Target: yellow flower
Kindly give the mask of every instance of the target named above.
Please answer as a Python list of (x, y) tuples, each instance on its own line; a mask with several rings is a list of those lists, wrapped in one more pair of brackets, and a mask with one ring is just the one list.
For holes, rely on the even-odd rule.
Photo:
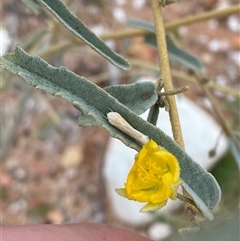
[(177, 160), (175, 156), (170, 153), (163, 148), (159, 146), (152, 139), (145, 144), (135, 158), (135, 162), (128, 175), (127, 180), (125, 184), (125, 188), (116, 189), (117, 193), (131, 200), (142, 202), (148, 202), (140, 211), (150, 211), (158, 209), (164, 206), (169, 198), (174, 199), (176, 198), (177, 189), (180, 183), (180, 168)]

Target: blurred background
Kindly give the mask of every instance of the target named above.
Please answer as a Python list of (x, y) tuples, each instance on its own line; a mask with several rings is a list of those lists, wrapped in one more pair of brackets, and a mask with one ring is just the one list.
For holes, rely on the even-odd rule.
[[(174, 211), (161, 213), (161, 211), (153, 214), (145, 222), (128, 221), (118, 216), (116, 209), (118, 205), (109, 193), (108, 186), (112, 181), (106, 177), (107, 159), (115, 154), (108, 145), (112, 141), (106, 131), (98, 127), (82, 128), (76, 123), (80, 113), (71, 104), (60, 98), (56, 98), (45, 92), (37, 90), (12, 74), (2, 70), (1, 75), (1, 183), (0, 197), (1, 207), (1, 225), (24, 225), (28, 224), (98, 222), (131, 230), (156, 240), (173, 240), (178, 229), (188, 226), (182, 205)], [(51, 15), (43, 9), (34, 1), (23, 0), (19, 1), (2, 0), (1, 9), (1, 55), (14, 49), (17, 44), (32, 55), (37, 54), (54, 66), (63, 66), (97, 84), (101, 87), (117, 84), (128, 84), (140, 79), (158, 79), (159, 75), (155, 68), (157, 64), (157, 50), (144, 42), (144, 36), (125, 37), (107, 40), (108, 45), (129, 60), (133, 68), (127, 72), (116, 68), (89, 48), (79, 43), (76, 37), (64, 27)], [(239, 80), (240, 52), (239, 15), (233, 14), (221, 18), (204, 21), (187, 26), (183, 26), (171, 32), (183, 49), (189, 51), (200, 59), (204, 67), (204, 73), (213, 82), (212, 93), (218, 102), (226, 122), (233, 132), (239, 131)], [(234, 212), (238, 214), (239, 196), (239, 167), (236, 161), (237, 154), (233, 155), (224, 144), (225, 149), (216, 153), (219, 138), (223, 137), (228, 142), (209, 101), (196, 83), (184, 77), (190, 75), (189, 68), (173, 60), (171, 64), (174, 84), (176, 88), (187, 84), (190, 88), (184, 95), (207, 113), (216, 123), (219, 128), (217, 137), (204, 155), (216, 156), (213, 162), (206, 165), (218, 181), (222, 189), (223, 197), (218, 207), (213, 210), (216, 220), (205, 226), (214, 226), (223, 222), (222, 217), (230, 221)], [(131, 17), (154, 23), (150, 1), (146, 0), (69, 0), (64, 1), (70, 10), (98, 35), (122, 31), (131, 28), (125, 24)], [(198, 1), (182, 0), (163, 9), (164, 20), (166, 23), (192, 15), (216, 9), (226, 8), (239, 2), (235, 0), (206, 0)], [(202, 129), (208, 130), (208, 124), (201, 120)], [(192, 138), (199, 139), (192, 132)], [(165, 234), (159, 237), (159, 233)]]

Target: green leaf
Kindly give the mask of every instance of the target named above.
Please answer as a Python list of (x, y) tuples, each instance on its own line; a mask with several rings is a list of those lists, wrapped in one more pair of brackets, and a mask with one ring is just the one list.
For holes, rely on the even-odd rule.
[(159, 105), (156, 103), (150, 108), (148, 116), (147, 121), (156, 126), (157, 124), (158, 117), (159, 113)]
[[(167, 47), (170, 58), (174, 59), (179, 62), (183, 64), (189, 68), (192, 69), (200, 71), (203, 68), (202, 65), (201, 61), (195, 56), (191, 53), (179, 47), (171, 38), (167, 37)], [(145, 37), (145, 42), (150, 45), (156, 48), (157, 48), (157, 46), (156, 37), (151, 35)]]
[(188, 51), (185, 50), (177, 45), (175, 41), (174, 41), (169, 37), (167, 37), (167, 47), (169, 55), (174, 59), (178, 61), (191, 69), (199, 71), (203, 69), (202, 63), (201, 63), (200, 59), (193, 54)]
[[(125, 85), (116, 85), (108, 87), (105, 87), (104, 90), (110, 94), (120, 102), (126, 106), (134, 112), (139, 115), (143, 113), (153, 105), (156, 103), (158, 96), (156, 92), (156, 86), (154, 83), (150, 82), (138, 82), (133, 84)], [(94, 126), (98, 125), (94, 118), (91, 117), (93, 116), (81, 115), (78, 121), (79, 121), (80, 125), (85, 127), (90, 126)], [(109, 111), (111, 111), (110, 108)]]
[(150, 82), (138, 82), (133, 84), (125, 85), (117, 85), (104, 88), (105, 92), (106, 91), (114, 97), (120, 102), (139, 115), (143, 113), (149, 108), (157, 102), (158, 96), (156, 92), (156, 86), (154, 83)]
[[(200, 71), (203, 67), (201, 61), (196, 56), (180, 47), (169, 37), (167, 37), (167, 47), (169, 55), (172, 59), (174, 59), (179, 62), (192, 69)], [(153, 24), (141, 20), (135, 19), (131, 19), (127, 21), (127, 24), (139, 27), (145, 29), (146, 29), (152, 32), (156, 32)], [(152, 46), (156, 48), (157, 47), (156, 36), (154, 35), (147, 35), (145, 38), (145, 42)]]
[(92, 48), (97, 52), (107, 59), (112, 63), (118, 67), (123, 69), (126, 70), (130, 69), (130, 65), (127, 60), (126, 60), (121, 56), (116, 53), (111, 49), (99, 38), (76, 16), (68, 10), (64, 3), (59, 0), (36, 0), (41, 3), (52, 13), (62, 22), (65, 27), (66, 27)]
[(46, 90), (52, 95), (61, 97), (69, 101), (79, 110), (85, 115), (89, 116), (100, 126), (104, 128), (109, 132), (111, 136), (119, 139), (126, 145), (139, 151), (142, 146), (130, 137), (125, 134), (114, 127), (107, 121), (106, 117), (107, 113), (111, 110), (119, 113), (132, 127), (146, 135), (170, 152), (178, 159), (181, 169), (181, 178), (187, 187), (188, 192), (203, 212), (207, 218), (211, 219), (211, 212), (207, 209), (212, 209), (219, 203), (221, 196), (221, 191), (218, 184), (213, 176), (207, 172), (191, 159), (191, 157), (187, 154), (168, 136), (158, 128), (144, 120), (105, 91), (83, 77), (78, 76), (63, 67), (57, 68), (51, 66), (38, 56), (32, 57), (26, 53), (18, 46), (13, 54), (9, 53), (3, 56), (1, 60), (1, 64), (3, 68), (20, 76), (28, 83), (39, 89)]
[(155, 28), (153, 24), (139, 19), (128, 19), (126, 23), (126, 24), (136, 27), (148, 30), (154, 33), (155, 33)]

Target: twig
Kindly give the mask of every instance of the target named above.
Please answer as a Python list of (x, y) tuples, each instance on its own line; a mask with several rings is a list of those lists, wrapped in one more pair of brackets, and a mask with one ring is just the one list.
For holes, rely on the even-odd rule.
[[(151, 0), (153, 13), (154, 17), (156, 37), (159, 59), (159, 66), (163, 80), (164, 84), (164, 88), (166, 92), (172, 91), (172, 82), (170, 69), (168, 55), (166, 40), (164, 28), (163, 23), (161, 7), (158, 0)], [(178, 143), (180, 147), (184, 150), (184, 143), (178, 113), (174, 95), (167, 95), (166, 98), (170, 108), (169, 111), (170, 121), (171, 123), (174, 140)], [(187, 219), (191, 224), (195, 223), (195, 217), (196, 213), (193, 207), (189, 203), (185, 202), (184, 206)], [(183, 187), (183, 195), (190, 198), (189, 194), (188, 194)]]
[[(173, 90), (170, 68), (167, 48), (166, 41), (165, 33), (162, 16), (162, 12), (161, 7), (158, 0), (152, 0), (151, 3), (152, 3), (152, 7), (154, 19), (156, 36), (158, 50), (159, 66), (163, 80), (164, 84), (164, 88), (166, 92)], [(174, 95), (167, 95), (166, 98), (168, 102), (170, 108), (169, 111), (170, 120), (174, 139), (178, 145), (184, 149), (184, 144), (178, 113)]]
[[(204, 85), (208, 88), (220, 91), (224, 93), (229, 95), (233, 95), (239, 98), (240, 98), (240, 93), (238, 89), (234, 89), (230, 87), (226, 86), (220, 85), (216, 83), (212, 80), (211, 79)], [(171, 73), (173, 77), (179, 78), (190, 82), (197, 83), (197, 82), (196, 78), (190, 75), (180, 71), (172, 70), (171, 69)]]
[(235, 13), (239, 14), (240, 8), (240, 4), (236, 5), (234, 5), (224, 9), (219, 9), (207, 12), (205, 12), (195, 15), (186, 17), (180, 20), (177, 20), (166, 24), (165, 28), (166, 30), (170, 30), (175, 29), (181, 26), (184, 26), (193, 24), (199, 22), (208, 20), (214, 18), (214, 19), (224, 17)]
[[(206, 85), (208, 88), (220, 91), (226, 94), (235, 96), (240, 98), (240, 93), (238, 89), (234, 89), (230, 87), (217, 84), (213, 81), (211, 80), (210, 79)], [(149, 62), (136, 59), (132, 58), (128, 59), (132, 66), (139, 66), (139, 67), (151, 70), (158, 71), (159, 69), (159, 67), (155, 64), (153, 64)], [(184, 71), (175, 70), (171, 69), (171, 73), (172, 77), (175, 77), (189, 82), (196, 83), (198, 83), (197, 82), (196, 78), (190, 75), (183, 72)]]
[(158, 92), (156, 93), (160, 96), (175, 95), (186, 91), (190, 88), (188, 86), (184, 86), (177, 89), (174, 89), (167, 92)]

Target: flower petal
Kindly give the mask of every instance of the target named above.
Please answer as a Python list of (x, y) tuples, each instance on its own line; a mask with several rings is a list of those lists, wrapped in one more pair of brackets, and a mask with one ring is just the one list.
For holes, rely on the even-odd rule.
[(128, 198), (128, 196), (126, 192), (126, 189), (124, 188), (116, 188), (115, 191), (121, 196)]
[(159, 209), (166, 205), (167, 201), (160, 203), (158, 203), (154, 204), (150, 202), (146, 204), (143, 208), (141, 208), (140, 212), (154, 211)]
[(115, 189), (119, 194), (131, 200), (142, 202), (147, 202), (149, 203), (140, 210), (142, 211), (151, 210), (155, 210), (160, 208), (166, 204), (168, 198), (175, 199), (176, 195), (177, 189), (180, 183), (180, 169), (179, 164), (175, 156), (170, 153), (163, 148), (159, 147), (152, 139), (145, 144), (135, 158), (135, 162), (128, 175), (127, 180), (125, 184), (125, 188), (121, 189)]

